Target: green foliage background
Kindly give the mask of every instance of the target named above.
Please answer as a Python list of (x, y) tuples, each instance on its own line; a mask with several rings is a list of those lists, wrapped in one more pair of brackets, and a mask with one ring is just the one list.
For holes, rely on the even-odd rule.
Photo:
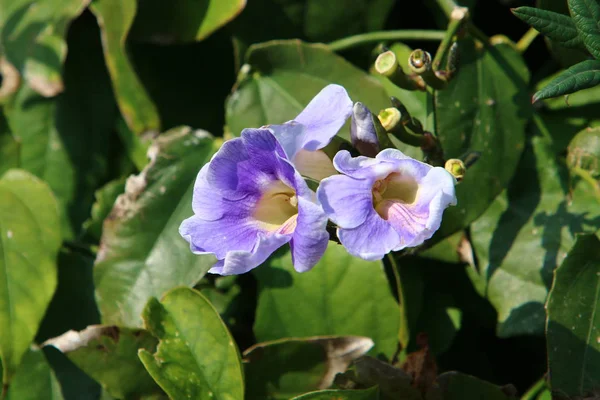
[[(405, 61), (412, 48), (422, 47), (434, 53), (447, 28), (453, 1), (317, 0), (0, 0), (0, 354), (3, 383), (0, 399), (398, 399), (542, 399), (587, 397), (600, 390), (600, 256), (597, 232), (600, 227), (600, 130), (598, 71), (600, 4), (597, 0), (461, 1), (472, 17), (459, 40), (458, 71), (445, 89), (426, 93), (402, 90), (372, 71), (372, 64), (383, 43)], [(458, 206), (447, 209), (441, 228), (421, 251), (391, 255), (379, 263), (351, 257), (332, 241), (324, 257), (311, 272), (296, 274), (284, 249), (251, 273), (236, 278), (206, 275), (215, 258), (193, 255), (176, 229), (190, 215), (194, 177), (224, 141), (246, 128), (285, 122), (295, 117), (318, 91), (331, 82), (345, 86), (353, 101), (360, 101), (376, 112), (389, 106), (393, 95), (439, 139), (447, 158), (456, 158), (472, 150), (482, 154), (457, 188)], [(406, 370), (407, 361), (422, 348), (423, 333), (427, 334), (427, 350), (438, 366), (424, 389)], [(505, 5), (525, 6), (514, 13), (550, 38), (530, 43), (534, 34)], [(531, 103), (532, 93), (539, 99), (580, 90), (569, 97)], [(422, 159), (421, 150), (399, 143), (401, 150)]]

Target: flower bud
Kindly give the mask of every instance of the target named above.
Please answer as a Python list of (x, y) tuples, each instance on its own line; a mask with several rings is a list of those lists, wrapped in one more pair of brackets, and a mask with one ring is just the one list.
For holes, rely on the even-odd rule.
[(353, 111), (350, 128), (351, 140), (353, 146), (363, 155), (370, 157), (374, 157), (379, 153), (380, 149), (379, 142), (377, 134), (370, 110), (363, 104), (359, 102), (356, 102), (353, 107)]
[(570, 169), (575, 169), (575, 168), (586, 171), (591, 174), (592, 178), (598, 179), (600, 176), (600, 127), (586, 129), (578, 133), (571, 141), (568, 146), (567, 160), (567, 164)]
[(414, 146), (422, 146), (424, 142), (424, 138), (423, 135), (414, 134), (408, 131), (402, 122), (402, 114), (396, 107), (392, 107), (383, 110), (378, 114), (378, 118), (385, 130), (395, 136), (396, 138), (405, 143)]
[(439, 74), (433, 69), (431, 56), (428, 52), (418, 49), (412, 52), (409, 58), (409, 66), (412, 71), (420, 76), (424, 80), (426, 84), (437, 90), (443, 89), (447, 86), (447, 82), (443, 74)]
[(462, 160), (458, 159), (448, 159), (445, 164), (445, 169), (456, 178), (457, 182), (461, 182), (463, 179), (466, 172), (466, 168)]
[(378, 56), (375, 62), (375, 70), (380, 74), (388, 78), (393, 83), (399, 87), (408, 90), (425, 90), (425, 87), (421, 81), (417, 81), (406, 75), (400, 66), (399, 66), (397, 58), (394, 52), (388, 50)]

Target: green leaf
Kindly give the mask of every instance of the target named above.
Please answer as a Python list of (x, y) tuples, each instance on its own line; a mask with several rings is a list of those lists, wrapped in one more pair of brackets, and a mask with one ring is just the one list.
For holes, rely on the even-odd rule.
[(247, 400), (277, 399), (286, 400), (305, 392), (320, 389), (326, 389), (330, 387), (336, 374), (345, 372), (353, 360), (365, 354), (373, 345), (373, 341), (367, 337), (347, 336), (326, 336), (301, 339), (286, 339), (256, 344), (244, 352), (245, 374), (247, 384), (246, 395)]
[(579, 36), (573, 20), (569, 16), (559, 13), (532, 7), (520, 7), (511, 10), (516, 16), (550, 39), (566, 47), (573, 48), (581, 48), (584, 44)]
[(140, 174), (129, 178), (125, 186), (125, 193), (119, 196), (111, 212), (105, 221), (101, 242), (94, 270), (97, 300), (103, 323), (117, 326), (142, 327), (140, 315), (149, 298), (162, 296), (167, 290), (179, 285), (191, 286), (198, 282), (215, 261), (214, 257), (194, 255), (189, 249), (188, 243), (179, 236), (178, 227), (184, 219), (192, 215), (191, 200), (194, 181), (198, 172), (214, 151), (213, 138), (204, 131), (196, 131), (183, 127), (161, 134), (148, 151), (150, 162)]
[(20, 144), (11, 133), (4, 115), (1, 111), (0, 114), (0, 176), (9, 169), (19, 167), (20, 157)]
[(3, 1), (0, 6), (1, 45), (4, 57), (18, 70), (30, 87), (43, 96), (52, 97), (63, 91), (63, 83), (61, 77), (62, 64), (67, 53), (66, 32), (71, 20), (75, 19), (87, 6), (88, 0), (73, 0), (59, 1), (47, 0), (43, 1), (23, 0)]
[(187, 288), (177, 288), (167, 293), (160, 302), (154, 298), (150, 299), (144, 311), (144, 321), (148, 330), (160, 340), (156, 353), (152, 354), (145, 350), (140, 350), (139, 357), (150, 374), (171, 398), (182, 399), (186, 398), (195, 399), (243, 399), (244, 385), (241, 362), (237, 348), (229, 332), (213, 306), (197, 291)]
[(132, 38), (157, 42), (161, 44), (181, 42), (199, 41), (205, 38), (234, 18), (243, 10), (247, 0), (181, 0), (166, 2), (158, 0), (150, 0), (139, 3), (131, 31)]
[(128, 57), (126, 46), (126, 39), (136, 14), (137, 0), (93, 0), (89, 7), (95, 15), (101, 29), (103, 49), (106, 62), (121, 113), (127, 124), (134, 133), (139, 134), (158, 131), (160, 127), (160, 120), (156, 108), (139, 79)]
[(56, 258), (61, 242), (58, 208), (56, 201), (47, 185), (27, 172), (20, 170), (8, 170), (0, 180), (0, 255), (0, 327), (0, 356), (3, 367), (3, 383), (8, 383), (20, 362), (22, 356), (27, 350), (37, 331), (43, 316), (55, 290), (57, 282)]
[(569, 94), (581, 90), (590, 88), (600, 84), (600, 61), (596, 60), (586, 60), (575, 65), (566, 70), (561, 74), (549, 83), (545, 87), (534, 94), (533, 101)]
[(436, 384), (428, 391), (425, 397), (428, 400), (439, 400), (437, 399), (450, 400), (479, 399), (492, 400), (510, 400), (516, 398), (504, 392), (503, 388), (469, 375), (454, 371), (441, 374), (436, 380)]
[(122, 194), (125, 190), (126, 178), (120, 178), (106, 184), (95, 192), (95, 201), (92, 207), (90, 217), (83, 223), (83, 228), (87, 237), (97, 243), (99, 242), (102, 234), (102, 229), (103, 223), (110, 213), (118, 196)]
[(585, 47), (596, 59), (600, 59), (600, 3), (596, 0), (568, 0), (569, 11)]
[(600, 229), (600, 210), (592, 190), (582, 182), (576, 185), (568, 201), (569, 179), (566, 166), (558, 162), (548, 139), (535, 136), (526, 150), (518, 167), (518, 172), (505, 193), (497, 198), (490, 207), (471, 227), (471, 238), (479, 263), (479, 275), (474, 275), (474, 281), (483, 286), (483, 291), (498, 313), (498, 334), (502, 337), (542, 333), (545, 317), (544, 303), (552, 280), (552, 272), (565, 256), (573, 244), (575, 234)]
[(254, 330), (257, 340), (267, 341), (290, 337), (301, 337), (331, 335), (353, 335), (369, 337), (374, 341), (375, 345), (371, 353), (375, 355), (382, 353), (388, 357), (392, 356), (397, 346), (400, 314), (399, 307), (392, 294), (381, 262), (370, 262), (350, 256), (342, 246), (331, 242), (323, 257), (311, 271), (301, 274), (294, 270), (289, 252), (254, 270), (259, 286), (259, 293)]
[(139, 396), (148, 395), (162, 392), (144, 368), (137, 355), (139, 349), (156, 350), (157, 340), (145, 330), (135, 330), (111, 326), (93, 325), (80, 332), (71, 331), (45, 342), (45, 346), (53, 346), (64, 354), (83, 371), (98, 382), (115, 398), (139, 398)]
[[(336, 83), (345, 87), (353, 101), (361, 101), (375, 113), (390, 106), (389, 98), (382, 86), (371, 77), (332, 52), (323, 44), (306, 44), (297, 40), (284, 41), (280, 40), (252, 46), (248, 53), (246, 62), (250, 65), (251, 72), (240, 81), (237, 88), (228, 99), (226, 106), (226, 120), (230, 131), (237, 136), (245, 128), (285, 122), (296, 117), (316, 94), (328, 84)], [(349, 130), (343, 127), (340, 135), (349, 138)]]
[(98, 29), (93, 18), (88, 15), (77, 19), (70, 28), (68, 38), (69, 50), (64, 69), (65, 91), (57, 97), (49, 99), (43, 97), (24, 83), (4, 110), (11, 130), (20, 143), (20, 167), (30, 172), (46, 181), (58, 199), (61, 209), (63, 236), (73, 238), (78, 234), (82, 223), (87, 217), (92, 203), (94, 190), (107, 178), (108, 170), (106, 161), (110, 150), (110, 142), (116, 111), (108, 76), (102, 62), (101, 47)]
[(480, 47), (470, 38), (460, 42), (461, 61), (458, 73), (445, 90), (435, 91), (435, 116), (438, 133), (446, 158), (458, 158), (468, 151), (479, 151), (482, 155), (475, 164), (469, 168), (462, 183), (456, 187), (458, 205), (445, 210), (441, 228), (433, 240), (439, 240), (464, 228), (481, 215), (511, 179), (524, 146), (526, 124), (531, 115), (531, 106), (528, 96), (528, 70), (522, 58), (510, 44), (500, 38), (493, 39), (494, 45)]
[(59, 382), (47, 361), (42, 350), (35, 348), (30, 348), (24, 356), (17, 372), (9, 387), (7, 400), (62, 400), (64, 399)]
[(379, 400), (379, 391), (377, 387), (361, 390), (323, 390), (304, 394), (293, 398), (292, 400)]
[[(589, 58), (589, 54), (581, 42), (582, 48), (580, 49), (568, 48), (546, 38), (544, 39), (546, 46), (552, 55), (559, 63), (563, 68), (567, 68), (577, 63), (585, 60)], [(566, 1), (562, 0), (535, 0), (535, 6), (540, 9), (551, 11), (562, 14), (566, 16), (570, 16), (568, 5)]]
[(600, 379), (598, 373), (600, 366), (600, 241), (596, 235), (581, 235), (561, 265), (556, 269), (553, 285), (548, 298), (547, 342), (550, 384), (553, 391), (569, 397), (587, 396), (600, 386)]
[(100, 319), (94, 295), (93, 274), (93, 266), (94, 256), (81, 249), (62, 247), (58, 257), (58, 286), (45, 315), (36, 337), (36, 342), (42, 342), (49, 338), (57, 336), (69, 330), (81, 330), (89, 325), (98, 324)]

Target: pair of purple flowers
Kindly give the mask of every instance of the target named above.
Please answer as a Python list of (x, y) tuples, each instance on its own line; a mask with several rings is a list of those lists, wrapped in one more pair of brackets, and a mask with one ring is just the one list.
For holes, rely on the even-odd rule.
[[(310, 270), (325, 253), (329, 238), (326, 228), (329, 219), (336, 225), (338, 238), (350, 254), (369, 260), (381, 259), (388, 252), (416, 246), (429, 239), (439, 227), (444, 208), (455, 203), (455, 180), (445, 169), (431, 166), (408, 157), (396, 149), (384, 149), (373, 158), (362, 156), (352, 157), (348, 151), (339, 151), (332, 161), (322, 149), (328, 144), (352, 114), (353, 104), (344, 87), (328, 84), (294, 120), (284, 124), (243, 130), (240, 137), (226, 142), (199, 173), (195, 183), (192, 203), (194, 215), (181, 224), (180, 233), (190, 244), (191, 250), (197, 254), (213, 253), (219, 260), (209, 272), (224, 275), (244, 273), (260, 265), (277, 249), (286, 243), (290, 244), (294, 268), (300, 272)], [(353, 136), (372, 137), (373, 127), (353, 120)], [(320, 182), (316, 193), (309, 188), (305, 180)]]

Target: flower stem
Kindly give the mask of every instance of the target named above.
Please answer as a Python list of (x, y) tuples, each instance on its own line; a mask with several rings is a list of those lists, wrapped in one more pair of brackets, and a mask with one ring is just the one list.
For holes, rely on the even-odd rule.
[(436, 1), (438, 5), (449, 19), (451, 16), (452, 12), (455, 8), (460, 7), (455, 1), (451, 0), (436, 0)]
[(434, 71), (438, 71), (442, 62), (446, 57), (453, 42), (454, 37), (464, 25), (469, 16), (467, 8), (457, 7), (449, 14), (450, 21), (444, 38), (440, 44), (436, 53), (432, 64)]
[(404, 292), (400, 276), (399, 266), (394, 258), (393, 253), (392, 253), (386, 255), (391, 267), (395, 280), (398, 296), (400, 316), (400, 328), (398, 334), (398, 340), (403, 351), (407, 348), (410, 337), (410, 329), (408, 321)]
[(531, 44), (537, 37), (540, 33), (538, 31), (531, 27), (521, 38), (516, 45), (517, 50), (522, 54), (526, 51)]
[(438, 41), (443, 40), (446, 34), (446, 31), (426, 30), (392, 30), (388, 31), (377, 31), (351, 36), (331, 42), (328, 45), (332, 51), (340, 51), (355, 47), (377, 42), (384, 41), (417, 40)]

